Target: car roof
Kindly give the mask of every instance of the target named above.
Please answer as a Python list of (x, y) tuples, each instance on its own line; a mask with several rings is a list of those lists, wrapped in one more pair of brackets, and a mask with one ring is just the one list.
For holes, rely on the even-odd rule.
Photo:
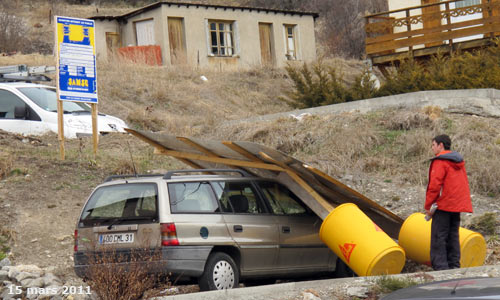
[(0, 87), (9, 87), (13, 88), (30, 87), (42, 87), (53, 88), (55, 87), (51, 86), (40, 84), (24, 82), (2, 82), (4, 83), (0, 83)]
[(185, 175), (173, 176), (169, 179), (164, 179), (164, 174), (152, 174), (150, 175), (140, 175), (140, 177), (134, 177), (134, 175), (130, 175), (130, 177), (122, 178), (115, 179), (115, 178), (108, 179), (103, 183), (98, 186), (102, 186), (120, 184), (142, 183), (161, 182), (180, 182), (208, 180), (212, 181), (215, 180), (234, 180), (243, 181), (252, 180), (254, 181), (259, 180), (264, 180), (273, 181), (275, 180), (257, 177), (253, 176), (249, 177), (234, 176), (222, 175)]

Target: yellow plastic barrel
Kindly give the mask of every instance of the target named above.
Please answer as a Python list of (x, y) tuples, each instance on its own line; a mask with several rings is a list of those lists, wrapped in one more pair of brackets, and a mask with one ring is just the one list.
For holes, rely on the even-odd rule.
[[(399, 244), (405, 251), (408, 258), (420, 263), (430, 265), (430, 253), (431, 231), (431, 225), (432, 221), (426, 221), (423, 213), (414, 213), (407, 218), (401, 227), (398, 240)], [(471, 267), (483, 265), (486, 255), (486, 243), (482, 235), (476, 232), (460, 227), (459, 230), (459, 235), (461, 254), (461, 267)]]
[(346, 203), (339, 206), (332, 211), (324, 220), (320, 229), (320, 239), (359, 276), (365, 276), (391, 274), (395, 274), (400, 273), (405, 263), (405, 251), (384, 232), (354, 204), (350, 203)]

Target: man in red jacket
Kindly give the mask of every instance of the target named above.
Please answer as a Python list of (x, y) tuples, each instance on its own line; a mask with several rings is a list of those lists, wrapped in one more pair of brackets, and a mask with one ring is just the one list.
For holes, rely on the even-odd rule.
[(442, 270), (456, 268), (460, 268), (460, 247), (459, 240), (460, 212), (472, 212), (472, 207), (469, 186), (463, 158), (459, 153), (450, 151), (451, 143), (450, 137), (446, 135), (438, 135), (432, 141), (432, 150), (435, 155), (431, 160), (431, 164), (429, 170), (429, 181), (426, 194), (425, 208), (427, 215), (431, 216), (430, 209), (432, 204), (437, 203), (437, 209), (432, 216), (431, 237), (431, 248), (430, 252), (431, 264), (434, 270)]

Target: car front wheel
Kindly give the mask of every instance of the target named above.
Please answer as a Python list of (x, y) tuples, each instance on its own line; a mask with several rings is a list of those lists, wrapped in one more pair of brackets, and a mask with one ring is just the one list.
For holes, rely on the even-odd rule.
[(208, 259), (203, 273), (199, 280), (200, 289), (204, 291), (209, 290), (216, 290), (231, 289), (237, 287), (239, 283), (239, 271), (236, 264), (232, 258), (232, 257), (222, 252), (215, 252), (210, 255)]

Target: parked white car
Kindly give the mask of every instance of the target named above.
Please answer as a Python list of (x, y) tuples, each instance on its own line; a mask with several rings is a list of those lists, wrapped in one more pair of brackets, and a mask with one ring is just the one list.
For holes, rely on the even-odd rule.
[[(39, 84), (16, 82), (11, 83), (0, 83), (0, 129), (5, 131), (27, 135), (40, 135), (49, 132), (58, 132), (57, 102), (56, 88)], [(64, 123), (64, 134), (66, 138), (75, 138), (83, 136), (88, 136), (92, 134), (92, 123), (91, 110), (90, 106), (84, 103), (64, 101), (63, 105), (64, 113), (63, 117)], [(112, 132), (125, 132), (123, 129), (128, 127), (124, 121), (116, 117), (99, 113), (98, 116), (98, 132), (102, 134)]]

